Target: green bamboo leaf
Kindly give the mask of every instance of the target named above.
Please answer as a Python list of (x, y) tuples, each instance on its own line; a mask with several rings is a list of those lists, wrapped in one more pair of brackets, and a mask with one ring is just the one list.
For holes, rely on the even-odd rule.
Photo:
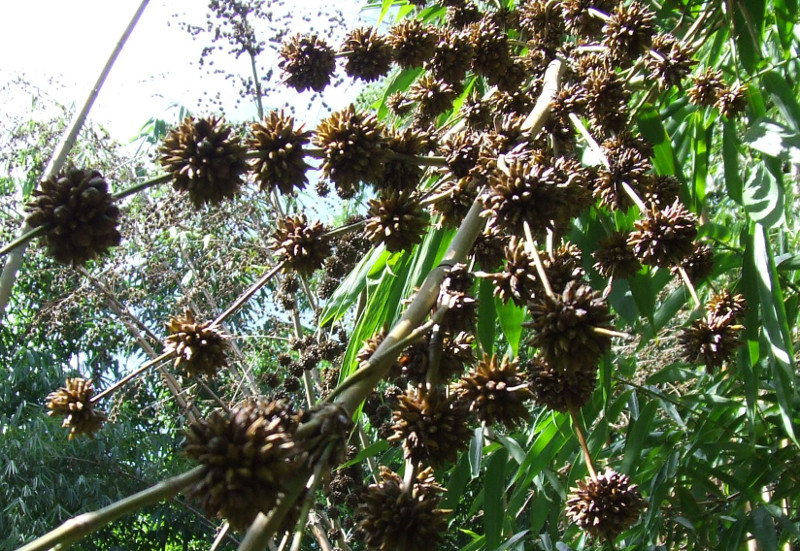
[(782, 184), (775, 178), (773, 174), (764, 164), (760, 163), (755, 169), (745, 185), (743, 192), (743, 204), (749, 216), (752, 220), (769, 228), (782, 222), (784, 213), (784, 192)]
[(503, 502), (505, 491), (505, 470), (509, 454), (505, 448), (500, 448), (490, 457), (487, 467), (484, 485), (485, 498), (484, 507), (484, 526), (486, 538), (487, 549), (497, 549), (501, 541), (505, 508)]
[(370, 457), (373, 457), (385, 451), (390, 447), (386, 440), (380, 440), (363, 449), (352, 459), (341, 465), (338, 469), (343, 469), (361, 462)]
[(473, 437), (470, 443), (469, 456), (469, 461), (471, 469), (471, 474), (473, 479), (477, 478), (480, 474), (482, 464), (483, 444), (483, 427), (475, 427)]
[(378, 246), (365, 255), (342, 282), (325, 305), (320, 316), (319, 326), (323, 327), (340, 319), (356, 302), (361, 292), (367, 284), (367, 278), (369, 274), (383, 270), (391, 253)]
[(482, 278), (479, 282), (477, 335), (484, 353), (491, 355), (493, 351), (494, 344), (497, 315), (494, 296), (494, 286), (491, 281)]
[(776, 71), (772, 70), (765, 73), (762, 77), (762, 83), (764, 88), (769, 94), (786, 122), (795, 133), (800, 133), (800, 104), (797, 100), (796, 94), (793, 89), (783, 76)]
[(497, 318), (504, 335), (516, 356), (518, 353), (519, 345), (522, 333), (522, 323), (525, 316), (525, 309), (515, 305), (512, 300), (505, 304), (499, 298), (495, 297), (494, 302), (497, 313)]
[(634, 467), (642, 458), (642, 451), (653, 428), (653, 421), (658, 408), (658, 402), (654, 400), (648, 400), (646, 404), (641, 408), (637, 419), (630, 425), (626, 438), (626, 443), (623, 461), (620, 466), (620, 472), (630, 475), (634, 473)]
[(459, 461), (449, 476), (446, 487), (447, 490), (441, 503), (441, 509), (454, 509), (460, 502), (467, 484), (471, 478), (470, 460), (468, 454), (461, 454)]
[(800, 134), (770, 119), (762, 117), (756, 120), (741, 139), (751, 147), (769, 156), (794, 163), (800, 163)]
[(748, 236), (749, 240), (746, 252), (746, 262), (751, 264), (753, 271), (756, 275), (762, 321), (763, 332), (769, 344), (770, 366), (783, 424), (787, 434), (800, 447), (795, 434), (792, 420), (793, 414), (792, 402), (797, 396), (789, 325), (786, 316), (783, 297), (771, 249), (767, 241), (763, 225), (753, 224)]
[(800, 269), (800, 254), (795, 254), (785, 253), (787, 254), (780, 255), (775, 258), (776, 265), (777, 271), (794, 271)]
[(650, 104), (645, 104), (639, 112), (638, 121), (638, 126), (641, 133), (653, 146), (654, 157), (653, 162), (654, 167), (659, 174), (666, 175), (676, 175), (676, 168), (675, 155), (669, 137), (661, 119), (659, 112)]
[(762, 42), (764, 17), (766, 8), (766, 0), (734, 0), (733, 14), (734, 30), (740, 61), (748, 73), (754, 73), (762, 57), (760, 46)]
[(500, 546), (496, 551), (506, 551), (519, 542), (521, 542), (530, 531), (531, 530), (524, 530), (515, 534)]
[(496, 435), (497, 438), (509, 452), (513, 458), (517, 463), (522, 464), (526, 456), (525, 452), (517, 441), (513, 439), (503, 435)]
[(692, 122), (693, 126), (692, 157), (692, 181), (693, 185), (690, 190), (693, 202), (693, 210), (698, 211), (702, 205), (705, 199), (710, 155), (710, 147), (713, 137), (713, 130), (714, 126), (706, 121), (705, 115), (703, 110), (697, 110), (694, 114)]
[(773, 520), (771, 516), (764, 506), (758, 506), (751, 513), (753, 535), (760, 544), (763, 551), (777, 551), (778, 547), (778, 538), (776, 528)]
[(739, 167), (739, 135), (735, 120), (728, 120), (723, 123), (723, 137), (722, 148), (724, 171), (725, 185), (729, 196), (735, 201), (740, 204), (742, 203), (742, 196), (743, 184)]

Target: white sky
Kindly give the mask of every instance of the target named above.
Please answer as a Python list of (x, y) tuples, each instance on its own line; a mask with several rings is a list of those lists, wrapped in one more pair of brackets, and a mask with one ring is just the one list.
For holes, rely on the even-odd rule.
[[(151, 0), (110, 74), (89, 116), (107, 127), (114, 137), (122, 141), (130, 140), (150, 117), (172, 120), (176, 114), (167, 112), (170, 104), (177, 103), (197, 111), (197, 101), (205, 92), (210, 96), (222, 92), (230, 116), (236, 118), (253, 117), (250, 107), (234, 110), (236, 84), (219, 76), (209, 75), (197, 65), (202, 47), (208, 43), (202, 39), (195, 40), (178, 26), (172, 15), (183, 12), (196, 24), (204, 24), (207, 1), (203, 0)], [(81, 105), (111, 52), (138, 6), (141, 0), (0, 0), (0, 82), (6, 82), (16, 74), (24, 74), (26, 78), (45, 90), (53, 90), (47, 79), (53, 76), (64, 88), (54, 92), (60, 103)], [(359, 2), (348, 0), (336, 3), (319, 0), (294, 0), (290, 8), (281, 8), (279, 2), (265, 1), (276, 9), (292, 9), (298, 14), (306, 12), (313, 18), (321, 6), (340, 5), (351, 22), (357, 17)], [(230, 56), (225, 59), (226, 69), (239, 68), (245, 73), (250, 68), (245, 55), (238, 62)], [(326, 95), (327, 102), (341, 106), (350, 94), (341, 91)], [(307, 104), (310, 93), (300, 95), (287, 89), (289, 101), (301, 99)], [(305, 33), (311, 25), (297, 16), (297, 30)], [(312, 121), (318, 118), (319, 102), (306, 113)], [(9, 103), (21, 98), (6, 97), (2, 109), (9, 110)], [(26, 97), (23, 102), (12, 109), (28, 109), (30, 104)]]

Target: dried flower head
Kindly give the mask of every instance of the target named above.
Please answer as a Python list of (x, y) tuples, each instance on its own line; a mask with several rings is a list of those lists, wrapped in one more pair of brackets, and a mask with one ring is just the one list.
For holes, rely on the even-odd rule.
[(582, 481), (578, 481), (578, 485), (567, 498), (566, 513), (569, 519), (592, 536), (612, 540), (621, 533), (631, 527), (637, 520), (641, 511), (645, 504), (635, 484), (631, 484), (627, 476), (608, 469), (595, 478), (589, 477)]
[(79, 378), (67, 378), (65, 386), (49, 394), (46, 398), (46, 406), (48, 410), (48, 415), (64, 418), (62, 426), (71, 429), (67, 439), (71, 440), (79, 435), (87, 435), (91, 437), (101, 428), (106, 418), (105, 414), (95, 409), (91, 399), (94, 394), (93, 386), (90, 380)]
[(228, 336), (210, 321), (200, 323), (196, 321), (194, 314), (191, 310), (186, 310), (184, 314), (180, 316), (171, 317), (166, 326), (170, 333), (165, 340), (165, 352), (172, 352), (175, 356), (174, 364), (176, 368), (182, 368), (190, 378), (200, 375), (213, 376), (219, 369), (227, 366), (227, 352), (229, 348)]

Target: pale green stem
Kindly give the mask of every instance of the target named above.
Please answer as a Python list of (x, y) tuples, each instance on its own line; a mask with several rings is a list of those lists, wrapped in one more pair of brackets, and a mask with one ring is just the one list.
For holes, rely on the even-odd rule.
[(128, 514), (144, 506), (156, 503), (162, 500), (171, 498), (204, 476), (205, 467), (199, 466), (187, 472), (159, 483), (143, 491), (118, 501), (97, 511), (83, 514), (69, 520), (51, 532), (18, 549), (18, 551), (45, 551), (55, 547), (64, 549), (87, 535)]
[(174, 354), (174, 351), (169, 351), (161, 354), (161, 355), (146, 362), (139, 368), (133, 371), (100, 393), (92, 397), (91, 402), (94, 403), (111, 394), (121, 387), (125, 385), (127, 382), (143, 373), (160, 362), (167, 359)]

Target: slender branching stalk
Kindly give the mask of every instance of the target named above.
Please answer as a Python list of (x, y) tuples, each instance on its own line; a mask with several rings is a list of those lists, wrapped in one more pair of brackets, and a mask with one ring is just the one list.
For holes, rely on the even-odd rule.
[(187, 472), (159, 483), (143, 491), (116, 502), (97, 511), (83, 514), (67, 521), (51, 532), (18, 549), (18, 551), (46, 551), (57, 546), (63, 549), (91, 533), (122, 517), (135, 511), (144, 506), (156, 503), (171, 498), (204, 476), (205, 467), (199, 466)]

